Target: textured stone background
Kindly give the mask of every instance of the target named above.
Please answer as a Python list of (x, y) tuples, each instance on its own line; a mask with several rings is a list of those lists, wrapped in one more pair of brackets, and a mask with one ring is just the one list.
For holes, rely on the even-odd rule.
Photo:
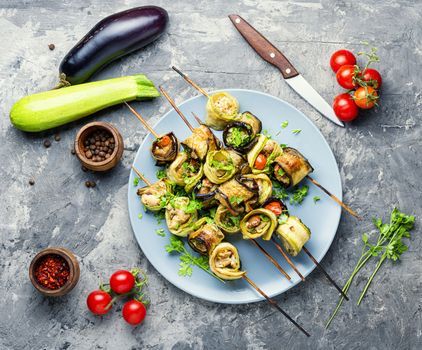
[[(216, 305), (192, 297), (174, 288), (150, 266), (137, 246), (129, 222), (126, 197), (129, 168), (145, 132), (124, 107), (111, 108), (88, 119), (110, 121), (119, 125), (126, 144), (123, 161), (111, 173), (103, 175), (82, 172), (78, 160), (69, 153), (75, 133), (85, 120), (60, 128), (61, 142), (53, 141), (54, 132), (29, 136), (14, 129), (9, 122), (8, 113), (14, 101), (27, 94), (48, 89), (56, 84), (58, 64), (66, 52), (100, 19), (114, 12), (144, 4), (149, 1), (94, 0), (56, 1), (0, 0), (0, 93), (2, 117), (0, 121), (1, 150), (0, 263), (0, 349), (367, 349), (421, 349), (422, 272), (420, 235), (422, 159), (421, 155), (422, 75), (422, 1), (383, 1), (353, 2), (328, 0), (320, 2), (284, 1), (155, 1), (169, 11), (171, 24), (167, 34), (157, 42), (143, 50), (111, 65), (93, 78), (98, 79), (143, 72), (158, 84), (164, 84), (180, 102), (196, 93), (168, 68), (172, 63), (183, 68), (205, 88), (242, 87), (268, 92), (289, 101), (315, 121), (333, 149), (341, 170), (345, 201), (365, 216), (365, 221), (359, 222), (343, 214), (336, 238), (323, 263), (337, 281), (345, 281), (358, 257), (361, 232), (372, 231), (371, 216), (387, 216), (395, 205), (418, 216), (409, 251), (394, 267), (388, 262), (375, 280), (363, 304), (357, 308), (355, 302), (364, 284), (362, 276), (350, 292), (352, 302), (346, 303), (329, 331), (323, 325), (338, 299), (322, 274), (315, 270), (305, 282), (276, 299), (314, 335), (308, 340), (265, 303), (239, 306)], [(341, 129), (324, 119), (286, 86), (277, 70), (260, 60), (234, 29), (226, 16), (230, 13), (240, 13), (276, 44), (328, 101), (341, 91), (328, 65), (330, 54), (341, 47), (360, 51), (362, 39), (378, 45), (382, 63), (379, 67), (384, 79), (381, 106), (378, 111), (365, 113), (353, 124)], [(143, 326), (133, 329), (122, 322), (119, 307), (102, 319), (88, 313), (85, 306), (86, 294), (96, 287), (98, 279), (121, 267), (139, 265), (147, 270), (151, 280), (149, 291), (153, 305)], [(76, 289), (68, 296), (55, 300), (45, 299), (35, 292), (27, 277), (28, 264), (37, 251), (49, 245), (61, 245), (75, 251), (81, 261), (82, 275)], [(142, 105), (143, 114), (155, 120), (170, 108), (162, 98)], [(84, 180), (96, 180), (96, 189), (85, 189)], [(52, 140), (52, 147), (46, 150), (42, 144), (45, 137)], [(30, 178), (36, 179), (35, 187), (27, 185)], [(49, 42), (57, 45), (53, 52), (48, 49)]]

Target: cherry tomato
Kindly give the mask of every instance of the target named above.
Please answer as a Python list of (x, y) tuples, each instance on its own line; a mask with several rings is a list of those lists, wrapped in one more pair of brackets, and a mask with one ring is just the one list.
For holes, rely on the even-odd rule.
[(170, 144), (171, 140), (169, 136), (166, 135), (159, 139), (159, 142), (158, 140), (157, 144), (159, 147), (164, 147)]
[(362, 109), (370, 109), (374, 107), (376, 100), (376, 98), (378, 95), (375, 89), (369, 86), (365, 88), (363, 87), (359, 87), (354, 93), (354, 101), (357, 106)]
[(120, 294), (126, 293), (130, 292), (133, 288), (135, 284), (135, 279), (131, 272), (130, 272), (126, 270), (118, 270), (111, 275), (110, 280), (110, 287), (115, 293)]
[(280, 203), (278, 202), (269, 202), (264, 208), (269, 210), (273, 212), (277, 216), (282, 214), (282, 208)]
[(342, 49), (344, 50), (339, 50), (333, 53), (330, 60), (330, 65), (332, 69), (335, 73), (338, 71), (341, 66), (348, 65), (355, 65), (356, 63), (356, 58), (352, 52)]
[(353, 89), (355, 86), (353, 79), (355, 75), (355, 71), (356, 67), (353, 65), (342, 65), (344, 66), (340, 67), (336, 74), (336, 78), (339, 85), (346, 89)]
[(371, 68), (367, 68), (364, 72), (361, 72), (360, 76), (363, 81), (368, 82), (368, 84), (377, 90), (379, 90), (382, 84), (382, 79), (380, 73), (376, 70)]
[(124, 304), (122, 312), (124, 318), (126, 322), (134, 326), (139, 324), (143, 321), (146, 316), (146, 309), (144, 304), (136, 300), (130, 300)]
[(254, 164), (254, 168), (259, 170), (263, 170), (265, 168), (267, 160), (266, 156), (264, 154), (260, 153), (257, 157)]
[(339, 119), (345, 122), (349, 122), (353, 120), (357, 117), (358, 113), (358, 109), (352, 97), (348, 93), (344, 93), (337, 96), (334, 100), (333, 105), (333, 109), (335, 113)]
[(87, 306), (88, 308), (93, 314), (100, 315), (106, 314), (111, 308), (111, 304), (112, 298), (107, 292), (101, 290), (97, 290), (90, 293), (87, 298)]

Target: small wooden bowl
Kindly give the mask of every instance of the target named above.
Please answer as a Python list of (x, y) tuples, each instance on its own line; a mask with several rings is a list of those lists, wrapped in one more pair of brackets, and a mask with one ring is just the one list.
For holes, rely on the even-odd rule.
[[(80, 275), (80, 269), (79, 264), (76, 258), (73, 253), (66, 249), (61, 247), (50, 247), (41, 251), (35, 256), (31, 262), (29, 269), (29, 277), (33, 285), (39, 292), (45, 296), (51, 296), (53, 297), (62, 296), (68, 293), (75, 287), (78, 282)], [(70, 271), (68, 280), (61, 288), (54, 290), (49, 289), (42, 286), (37, 282), (34, 271), (36, 266), (40, 259), (49, 254), (58, 255), (64, 258), (67, 263), (68, 263)]]
[[(117, 165), (122, 156), (124, 148), (123, 139), (121, 135), (117, 129), (112, 124), (104, 122), (91, 122), (82, 127), (77, 134), (75, 140), (75, 151), (77, 156), (83, 165), (88, 169), (95, 171), (106, 171), (112, 168)], [(95, 162), (89, 159), (85, 156), (84, 149), (84, 143), (87, 137), (92, 133), (99, 129), (103, 129), (110, 133), (113, 137), (115, 142), (115, 146), (113, 152), (109, 158), (103, 161), (99, 162)]]

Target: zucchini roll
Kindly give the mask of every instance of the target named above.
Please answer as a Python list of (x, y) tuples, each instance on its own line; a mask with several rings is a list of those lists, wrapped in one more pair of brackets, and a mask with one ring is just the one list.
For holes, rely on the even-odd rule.
[(221, 184), (227, 181), (234, 176), (234, 174), (238, 171), (239, 167), (244, 161), (243, 157), (233, 150), (224, 150), (211, 151), (207, 154), (206, 161), (204, 165), (204, 172), (208, 179), (212, 182), (216, 184)]
[(225, 233), (228, 234), (232, 234), (236, 233), (240, 231), (240, 221), (241, 217), (233, 215), (226, 207), (220, 204), (217, 209), (215, 214), (214, 221), (217, 226)]
[(166, 204), (166, 195), (172, 192), (172, 188), (166, 179), (162, 179), (149, 186), (142, 187), (137, 190), (137, 194), (141, 197), (141, 201), (148, 210), (156, 212), (164, 208)]
[(165, 215), (166, 223), (170, 232), (175, 235), (182, 237), (186, 237), (188, 234), (194, 230), (194, 224), (197, 220), (197, 211), (192, 209), (192, 212), (187, 212), (187, 208), (189, 204), (190, 200), (188, 197), (176, 197), (168, 203), (166, 208)]
[(224, 235), (216, 225), (212, 223), (207, 223), (207, 218), (201, 218), (195, 225), (195, 230), (188, 235), (188, 243), (192, 249), (199, 253), (203, 255), (209, 256), (216, 246), (224, 239)]
[(309, 174), (314, 170), (308, 161), (300, 152), (293, 148), (288, 147), (284, 148), (282, 154), (278, 156), (275, 160), (274, 172), (274, 176), (278, 182), (280, 182), (284, 187), (288, 187), (295, 186), (305, 178)]
[(241, 264), (239, 254), (235, 246), (227, 242), (223, 242), (218, 244), (212, 252), (209, 258), (209, 265), (212, 272), (217, 276), (225, 280), (233, 280), (242, 278), (246, 272), (241, 270)]
[(251, 211), (241, 220), (240, 225), (241, 231), (244, 239), (253, 239), (261, 237), (265, 240), (270, 240), (273, 233), (277, 225), (277, 218), (275, 214), (271, 211), (263, 208), (259, 208)]
[(206, 124), (210, 127), (217, 130), (223, 130), (228, 123), (237, 119), (239, 110), (239, 104), (236, 98), (226, 92), (218, 92), (209, 97), (206, 107), (207, 115), (206, 120)]
[(270, 178), (265, 174), (247, 174), (249, 175), (244, 175), (245, 178), (252, 179), (257, 183), (258, 187), (258, 200), (256, 204), (261, 205), (269, 199), (272, 193), (272, 182)]
[(186, 151), (190, 154), (192, 158), (198, 158), (201, 160), (205, 159), (208, 152), (220, 149), (220, 142), (215, 136), (210, 129), (210, 128), (205, 125), (201, 125), (193, 130), (192, 134), (186, 139), (182, 143), (182, 145)]
[(276, 235), (278, 236), (281, 241), (283, 246), (289, 254), (293, 256), (297, 256), (306, 242), (310, 239), (311, 233), (310, 229), (305, 225), (302, 222), (298, 217), (293, 216), (289, 216), (286, 222), (279, 225), (276, 231)]
[(223, 132), (223, 140), (226, 147), (230, 147), (240, 152), (245, 153), (251, 149), (256, 139), (256, 136), (260, 131), (261, 133), (262, 125), (261, 121), (250, 112), (245, 112), (240, 115), (238, 120), (230, 123), (226, 126)]
[(248, 163), (254, 174), (263, 173), (270, 173), (270, 166), (278, 156), (282, 155), (282, 150), (279, 144), (275, 141), (269, 138), (264, 135), (260, 135), (256, 143), (251, 150), (247, 154)]
[(204, 177), (201, 181), (197, 183), (193, 190), (195, 195), (195, 198), (201, 202), (202, 204), (202, 208), (206, 209), (211, 207), (215, 205), (217, 201), (215, 198), (216, 192), (217, 194), (218, 185), (213, 183), (206, 177)]
[(156, 165), (159, 166), (168, 164), (174, 161), (178, 154), (179, 149), (179, 145), (178, 141), (173, 132), (171, 132), (165, 135), (164, 135), (157, 139), (152, 143), (151, 152), (152, 156), (156, 161)]
[(171, 164), (167, 170), (167, 178), (172, 182), (180, 186), (184, 187), (186, 192), (191, 192), (196, 184), (199, 182), (203, 175), (203, 167), (202, 163), (198, 160), (191, 157), (185, 152), (179, 152), (179, 153), (175, 160)]

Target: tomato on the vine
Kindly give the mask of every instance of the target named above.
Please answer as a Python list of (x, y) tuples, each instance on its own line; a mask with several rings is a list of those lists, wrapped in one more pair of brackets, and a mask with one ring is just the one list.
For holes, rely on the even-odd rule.
[(112, 296), (111, 298), (110, 294), (102, 290), (97, 290), (90, 293), (87, 298), (87, 306), (88, 308), (93, 314), (100, 315), (106, 314), (111, 308)]
[(118, 294), (122, 294), (130, 292), (133, 288), (135, 284), (135, 278), (132, 273), (126, 270), (118, 270), (111, 275), (110, 280), (110, 287), (114, 292)]
[(276, 215), (281, 215), (283, 210), (280, 203), (276, 201), (275, 201), (267, 204), (264, 208), (271, 211)]
[(124, 304), (122, 312), (124, 320), (128, 323), (135, 326), (139, 324), (145, 319), (146, 315), (146, 308), (144, 304), (143, 303), (136, 300), (130, 300)]
[(254, 168), (259, 170), (263, 170), (265, 168), (267, 160), (266, 156), (264, 154), (260, 153), (257, 157), (254, 164)]
[(357, 117), (358, 113), (358, 109), (356, 104), (353, 99), (353, 97), (346, 93), (344, 93), (337, 96), (334, 100), (333, 105), (333, 109), (335, 113), (339, 119), (345, 122), (349, 122), (353, 120)]
[(339, 85), (346, 89), (351, 89), (355, 88), (355, 84), (353, 80), (355, 76), (356, 66), (352, 65), (344, 65), (339, 68), (339, 69), (336, 74), (336, 78)]
[(354, 93), (354, 101), (357, 106), (362, 109), (370, 109), (374, 107), (378, 98), (378, 95), (375, 89), (370, 86), (365, 87), (359, 87)]
[(335, 73), (339, 70), (339, 68), (345, 65), (355, 65), (356, 63), (356, 59), (355, 55), (351, 52), (343, 49), (344, 50), (339, 50), (333, 53), (330, 59), (330, 65), (332, 69)]
[(370, 86), (377, 90), (379, 90), (382, 84), (382, 79), (380, 73), (376, 70), (371, 68), (367, 68), (367, 69), (363, 71), (359, 74), (362, 80), (368, 84)]

